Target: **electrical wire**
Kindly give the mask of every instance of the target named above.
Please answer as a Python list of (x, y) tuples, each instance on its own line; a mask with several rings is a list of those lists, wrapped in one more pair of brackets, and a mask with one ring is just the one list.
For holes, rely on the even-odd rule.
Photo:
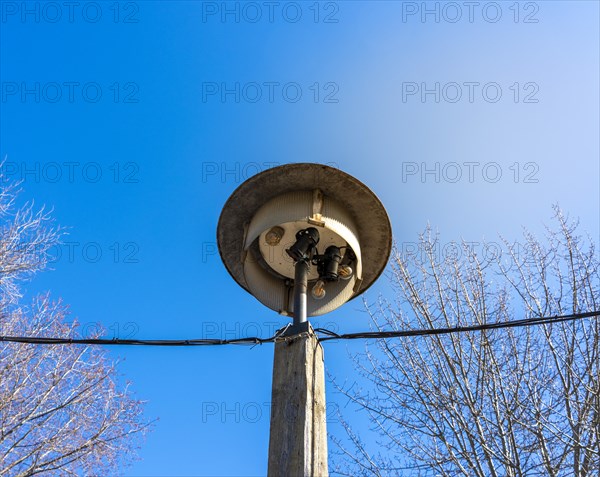
[[(427, 336), (466, 332), (551, 324), (600, 316), (600, 311), (587, 312), (547, 317), (537, 317), (518, 320), (445, 328), (436, 328), (396, 331), (382, 331), (339, 334), (327, 329), (317, 328), (313, 331), (323, 336), (317, 336), (320, 342), (343, 339), (383, 339), (404, 337)], [(274, 342), (284, 336), (287, 330), (291, 327), (291, 323), (276, 332), (273, 336), (268, 338), (250, 337), (224, 340), (218, 339), (155, 340), (84, 338), (30, 337), (16, 336), (0, 336), (0, 342), (8, 342), (30, 344), (75, 344), (98, 345), (133, 345), (156, 346), (206, 346), (235, 344), (240, 345), (253, 345)]]
[(126, 339), (112, 338), (114, 339), (92, 338), (73, 338), (39, 337), (28, 337), (0, 336), (0, 342), (11, 342), (29, 344), (76, 344), (99, 345), (134, 345), (157, 346), (199, 346), (222, 345), (234, 344), (243, 345), (256, 345), (274, 341), (282, 336), (291, 325), (289, 324), (277, 331), (273, 336), (268, 338), (250, 337), (224, 340), (218, 339), (196, 339), (174, 340), (148, 340)]
[(419, 329), (415, 330), (366, 332), (343, 334), (338, 334), (325, 329), (318, 328), (314, 331), (326, 335), (319, 341), (325, 341), (339, 339), (381, 339), (401, 337), (429, 336), (463, 332), (478, 331), (497, 329), (529, 326), (545, 324), (547, 325), (557, 323), (576, 320), (580, 319), (600, 316), (600, 311), (587, 312), (547, 317), (537, 317), (510, 321), (444, 328)]

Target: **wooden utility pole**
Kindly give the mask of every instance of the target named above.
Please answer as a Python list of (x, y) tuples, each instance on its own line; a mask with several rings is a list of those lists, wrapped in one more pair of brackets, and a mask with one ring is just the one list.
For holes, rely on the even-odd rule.
[(268, 467), (268, 477), (328, 477), (325, 388), (323, 349), (309, 323), (303, 323), (306, 331), (290, 336), (286, 336), (275, 344), (275, 354), (274, 358)]

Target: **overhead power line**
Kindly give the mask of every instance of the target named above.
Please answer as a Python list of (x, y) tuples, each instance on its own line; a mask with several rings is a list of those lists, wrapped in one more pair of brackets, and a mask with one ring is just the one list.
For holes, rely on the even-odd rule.
[[(413, 330), (364, 332), (344, 334), (338, 334), (330, 330), (319, 328), (313, 330), (319, 335), (319, 342), (343, 339), (382, 339), (406, 337), (426, 336), (519, 327), (558, 323), (600, 316), (600, 311), (592, 311), (590, 312), (578, 313), (548, 317), (536, 317), (510, 321), (444, 328), (419, 329)], [(29, 337), (17, 336), (0, 336), (0, 342), (9, 342), (29, 344), (49, 344), (119, 345), (168, 346), (210, 346), (236, 344), (253, 345), (274, 342), (282, 338), (289, 324), (268, 338), (250, 337), (224, 340), (218, 339), (153, 340), (86, 338)]]
[(465, 332), (529, 326), (545, 324), (550, 324), (587, 318), (600, 316), (600, 310), (591, 312), (579, 313), (549, 317), (538, 317), (502, 322), (444, 328), (421, 329), (413, 330), (364, 332), (345, 334), (339, 335), (328, 330), (318, 328), (314, 330), (327, 336), (320, 338), (320, 341), (325, 341), (337, 339), (368, 339), (373, 338), (380, 339), (402, 337), (427, 336)]

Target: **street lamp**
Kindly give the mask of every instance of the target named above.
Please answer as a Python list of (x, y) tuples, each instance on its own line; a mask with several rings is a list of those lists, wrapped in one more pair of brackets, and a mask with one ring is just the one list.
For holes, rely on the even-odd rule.
[[(332, 311), (369, 288), (382, 272), (388, 260), (391, 248), (391, 227), (386, 211), (377, 197), (360, 181), (336, 168), (314, 163), (295, 163), (268, 169), (248, 179), (235, 190), (224, 206), (219, 221), (217, 232), (219, 252), (227, 269), (236, 282), (265, 305), (283, 315), (294, 316), (294, 325), (305, 322), (307, 317), (320, 315)], [(302, 288), (304, 279), (310, 291), (304, 300), (298, 300), (298, 293), (294, 293), (294, 284)]]
[(268, 470), (268, 476), (297, 475), (324, 477), (328, 475), (323, 350), (306, 317), (330, 312), (367, 290), (385, 269), (391, 250), (391, 226), (385, 209), (373, 192), (355, 178), (333, 167), (310, 163), (287, 164), (267, 170), (248, 179), (235, 190), (224, 206), (218, 223), (217, 236), (220, 255), (227, 269), (236, 282), (265, 305), (283, 315), (293, 316), (293, 324), (276, 340), (273, 374)]

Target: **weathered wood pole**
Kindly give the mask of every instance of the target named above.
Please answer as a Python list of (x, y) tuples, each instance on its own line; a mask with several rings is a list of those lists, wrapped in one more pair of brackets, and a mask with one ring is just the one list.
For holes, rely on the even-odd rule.
[(323, 348), (318, 341), (310, 324), (305, 322), (305, 332), (283, 338), (275, 344), (273, 375), (268, 470), (268, 477), (328, 477), (324, 359)]

